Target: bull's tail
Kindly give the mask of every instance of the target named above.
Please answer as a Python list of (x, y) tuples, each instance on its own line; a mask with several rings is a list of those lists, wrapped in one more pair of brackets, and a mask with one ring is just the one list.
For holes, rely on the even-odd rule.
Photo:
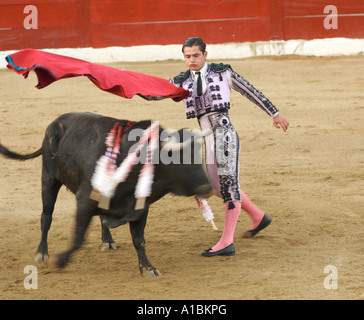
[(35, 158), (41, 155), (42, 153), (42, 147), (36, 151), (30, 154), (26, 154), (24, 155), (13, 152), (8, 149), (2, 145), (0, 143), (0, 154), (1, 154), (11, 159), (22, 160), (26, 160)]

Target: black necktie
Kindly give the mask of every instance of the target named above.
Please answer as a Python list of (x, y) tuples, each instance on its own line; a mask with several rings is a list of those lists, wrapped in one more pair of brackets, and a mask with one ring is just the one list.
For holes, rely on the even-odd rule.
[(200, 96), (202, 95), (202, 85), (201, 72), (196, 72), (197, 76), (198, 74), (197, 85), (197, 95)]

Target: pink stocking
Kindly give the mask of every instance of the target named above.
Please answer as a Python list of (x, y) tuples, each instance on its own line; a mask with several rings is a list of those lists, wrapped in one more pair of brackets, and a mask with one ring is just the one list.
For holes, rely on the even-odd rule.
[(264, 212), (259, 209), (249, 198), (244, 192), (244, 191), (240, 189), (240, 193), (242, 202), (241, 204), (241, 208), (248, 213), (252, 220), (251, 226), (250, 226), (249, 230), (252, 230), (256, 228), (264, 217)]
[(239, 202), (233, 202), (235, 206), (235, 208), (231, 209), (228, 208), (230, 202), (226, 202), (225, 205), (226, 205), (225, 216), (225, 221), (223, 233), (218, 243), (213, 247), (211, 251), (214, 252), (222, 249), (230, 245), (233, 241), (236, 224), (241, 210), (241, 203)]

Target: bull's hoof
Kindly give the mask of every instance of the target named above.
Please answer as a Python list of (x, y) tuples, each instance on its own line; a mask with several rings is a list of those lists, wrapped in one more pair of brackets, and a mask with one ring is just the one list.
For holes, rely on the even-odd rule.
[(162, 275), (158, 269), (155, 268), (150, 270), (144, 270), (146, 271), (142, 272), (143, 277), (148, 278), (153, 278), (159, 276), (161, 276)]
[(117, 246), (116, 246), (115, 242), (105, 242), (103, 243), (102, 243), (101, 247), (101, 251), (104, 252), (109, 250), (110, 249), (114, 250), (115, 251), (117, 250)]
[(38, 252), (35, 257), (35, 259), (34, 257), (35, 262), (40, 263), (43, 261), (46, 263), (50, 262), (49, 261), (49, 257), (48, 254), (43, 254), (39, 252)]
[(62, 254), (59, 254), (59, 255), (50, 259), (50, 265), (55, 268), (61, 268), (65, 267), (68, 261), (68, 258)]

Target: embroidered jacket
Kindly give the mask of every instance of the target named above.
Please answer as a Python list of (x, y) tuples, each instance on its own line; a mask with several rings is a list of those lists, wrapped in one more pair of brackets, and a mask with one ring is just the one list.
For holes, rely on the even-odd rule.
[(207, 71), (205, 76), (206, 90), (204, 94), (199, 97), (194, 95), (196, 84), (192, 72), (189, 70), (181, 73), (177, 76), (170, 79), (169, 81), (175, 85), (190, 91), (190, 96), (183, 100), (185, 106), (187, 119), (201, 116), (206, 113), (223, 110), (228, 110), (230, 107), (230, 94), (231, 88), (237, 91), (254, 103), (271, 116), (277, 115), (278, 111), (275, 107), (260, 91), (256, 89), (246, 80), (234, 71), (232, 70), (231, 66), (223, 63), (217, 64), (212, 63), (208, 65)]

